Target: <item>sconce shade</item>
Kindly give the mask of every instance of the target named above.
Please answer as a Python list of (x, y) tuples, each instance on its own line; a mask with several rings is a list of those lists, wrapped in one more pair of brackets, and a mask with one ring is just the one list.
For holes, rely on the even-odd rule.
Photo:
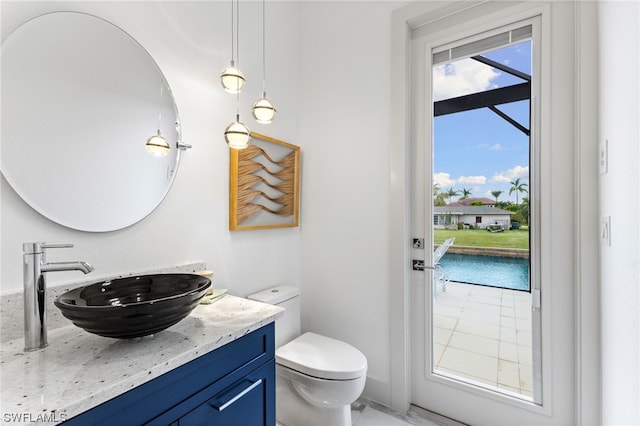
[(234, 67), (233, 64), (229, 67), (225, 68), (222, 72), (220, 77), (222, 85), (225, 91), (235, 94), (240, 93), (245, 82), (245, 78), (242, 72), (238, 69)]
[(255, 102), (253, 106), (252, 111), (254, 117), (258, 123), (267, 124), (272, 122), (276, 114), (276, 110), (272, 102), (268, 99), (264, 93), (263, 97), (259, 99)]
[(158, 128), (157, 134), (150, 137), (147, 141), (145, 145), (147, 152), (152, 155), (157, 156), (166, 156), (170, 150), (170, 146), (168, 142), (161, 134)]
[(235, 121), (232, 123), (225, 129), (224, 134), (225, 140), (229, 147), (235, 149), (243, 149), (247, 148), (249, 143), (251, 139), (250, 130), (246, 125), (239, 121), (239, 117), (237, 117)]

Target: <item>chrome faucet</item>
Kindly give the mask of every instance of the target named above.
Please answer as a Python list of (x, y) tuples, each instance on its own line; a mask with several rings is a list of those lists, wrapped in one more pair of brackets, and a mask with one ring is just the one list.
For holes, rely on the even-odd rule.
[(86, 274), (95, 269), (89, 264), (81, 261), (69, 262), (46, 262), (45, 249), (52, 248), (71, 248), (73, 244), (47, 244), (43, 242), (23, 243), (23, 272), (24, 294), (24, 312), (25, 352), (47, 347), (46, 300), (46, 287), (45, 272), (79, 270)]

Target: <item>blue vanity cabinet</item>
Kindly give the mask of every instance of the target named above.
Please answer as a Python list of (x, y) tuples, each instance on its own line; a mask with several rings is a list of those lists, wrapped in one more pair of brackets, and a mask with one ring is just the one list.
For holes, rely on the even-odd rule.
[(151, 425), (155, 426), (236, 425), (254, 425), (275, 426), (275, 371), (274, 348), (274, 324), (271, 323), (146, 383), (65, 422), (64, 426), (105, 425)]

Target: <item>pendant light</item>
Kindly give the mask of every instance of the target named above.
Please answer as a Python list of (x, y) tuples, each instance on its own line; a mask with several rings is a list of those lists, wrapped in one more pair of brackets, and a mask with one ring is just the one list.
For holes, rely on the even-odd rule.
[(263, 85), (262, 98), (258, 99), (253, 105), (252, 112), (254, 117), (258, 123), (267, 124), (272, 122), (276, 114), (276, 110), (273, 104), (266, 96), (266, 59), (265, 46), (265, 0), (263, 0), (262, 5), (263, 6), (262, 15), (263, 20), (262, 25), (263, 32), (262, 37), (263, 69)]
[[(232, 7), (231, 22), (231, 52), (232, 54), (230, 66), (223, 69), (220, 77), (222, 86), (228, 92), (234, 94), (240, 93), (245, 82), (245, 78), (242, 72), (235, 66), (234, 55), (238, 49), (237, 42), (239, 41), (236, 38), (235, 51), (234, 48), (234, 1), (232, 0), (231, 3)], [(236, 13), (237, 24), (239, 24), (239, 20)], [(236, 8), (237, 6), (237, 2), (240, 0), (236, 0)], [(236, 26), (236, 32), (237, 30), (237, 25)]]
[(147, 139), (145, 146), (148, 153), (155, 156), (166, 156), (170, 150), (170, 146), (168, 142), (161, 134), (160, 127), (161, 127), (162, 115), (163, 87), (162, 81), (160, 87), (160, 109), (159, 113), (157, 134), (153, 135)]
[[(236, 91), (236, 119), (225, 129), (224, 134), (225, 140), (229, 147), (235, 149), (246, 149), (251, 139), (251, 133), (248, 127), (240, 121), (239, 108), (240, 89)], [(236, 31), (238, 31), (236, 41), (238, 44), (239, 37), (239, 33), (238, 29), (239, 25), (239, 0), (236, 0), (236, 19), (238, 20), (236, 24)], [(241, 81), (244, 82), (244, 77)], [(224, 78), (223, 80), (223, 87), (224, 85)], [(233, 58), (232, 63), (233, 65)], [(232, 1), (233, 6), (233, 0)]]
[(249, 143), (251, 139), (251, 133), (248, 127), (244, 123), (240, 122), (239, 114), (236, 115), (236, 120), (233, 122), (225, 129), (224, 134), (225, 139), (229, 147), (235, 149), (243, 149), (247, 148)]

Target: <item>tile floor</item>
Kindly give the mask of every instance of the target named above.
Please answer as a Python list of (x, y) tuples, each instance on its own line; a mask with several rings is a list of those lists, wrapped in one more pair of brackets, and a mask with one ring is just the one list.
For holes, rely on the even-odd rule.
[[(406, 414), (396, 412), (396, 411), (363, 397), (361, 397), (351, 405), (352, 425), (355, 426), (465, 426), (462, 424), (430, 412), (425, 412), (419, 415), (414, 412), (410, 412)], [(277, 421), (275, 426), (286, 426)], [(426, 420), (432, 416), (434, 420)]]
[(526, 292), (459, 283), (449, 282), (444, 293), (438, 289), (435, 305), (434, 338), (434, 358), (437, 371), (456, 376), (461, 376), (477, 382), (528, 397), (532, 396), (531, 294)]
[(424, 419), (411, 412), (407, 414), (402, 414), (384, 406), (376, 403), (365, 398), (361, 398), (352, 405), (352, 426), (441, 426), (442, 424)]

